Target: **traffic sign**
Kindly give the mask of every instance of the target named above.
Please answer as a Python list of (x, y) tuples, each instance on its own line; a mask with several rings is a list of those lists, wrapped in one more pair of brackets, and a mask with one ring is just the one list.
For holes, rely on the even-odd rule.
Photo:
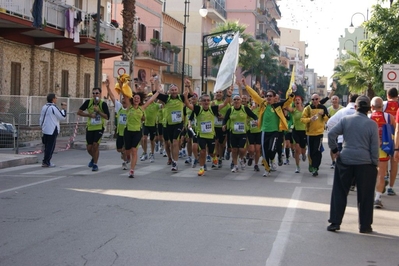
[(115, 78), (121, 75), (126, 73), (126, 74), (130, 75), (130, 62), (128, 61), (114, 61), (114, 68), (113, 75)]
[(399, 64), (384, 64), (383, 67), (383, 82), (394, 83), (399, 83)]
[(394, 88), (399, 89), (399, 83), (384, 83), (384, 90), (388, 90), (387, 91), (392, 88)]

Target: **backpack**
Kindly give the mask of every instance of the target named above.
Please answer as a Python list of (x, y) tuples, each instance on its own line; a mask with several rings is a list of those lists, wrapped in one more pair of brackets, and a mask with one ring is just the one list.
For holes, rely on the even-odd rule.
[(382, 127), (382, 140), (381, 149), (386, 153), (391, 156), (394, 154), (394, 142), (393, 138), (394, 138), (393, 132), (393, 128), (390, 122), (390, 115), (386, 113), (384, 113), (384, 117), (386, 122)]

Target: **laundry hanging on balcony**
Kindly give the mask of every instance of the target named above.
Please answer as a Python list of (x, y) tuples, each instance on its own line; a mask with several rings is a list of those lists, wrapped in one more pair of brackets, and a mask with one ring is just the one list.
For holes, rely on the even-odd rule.
[(75, 44), (80, 42), (80, 35), (79, 37), (80, 30), (79, 28), (82, 21), (81, 12), (76, 10), (74, 8), (70, 8), (65, 10), (65, 29), (64, 36), (67, 38), (74, 39)]
[(33, 18), (33, 27), (34, 27), (41, 30), (42, 28), (42, 22), (43, 18), (42, 14), (43, 10), (43, 0), (35, 0), (32, 7), (31, 11)]

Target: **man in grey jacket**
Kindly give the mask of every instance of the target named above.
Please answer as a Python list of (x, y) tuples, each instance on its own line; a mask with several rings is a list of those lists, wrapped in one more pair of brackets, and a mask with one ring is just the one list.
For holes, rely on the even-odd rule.
[[(367, 117), (367, 112), (371, 109), (369, 97), (361, 96), (357, 98), (355, 103), (356, 113), (342, 118), (328, 133), (328, 145), (337, 159), (334, 175), (334, 180), (330, 206), (330, 215), (329, 222), (332, 224), (327, 227), (327, 231), (334, 231), (339, 230), (344, 214), (347, 203), (347, 197), (353, 178), (355, 179), (357, 186), (357, 196), (359, 216), (359, 233), (372, 233), (371, 225), (373, 220), (373, 214), (374, 190), (376, 182), (379, 153), (379, 141), (378, 128), (375, 122)], [(343, 150), (338, 152), (337, 137), (342, 134), (344, 138)]]

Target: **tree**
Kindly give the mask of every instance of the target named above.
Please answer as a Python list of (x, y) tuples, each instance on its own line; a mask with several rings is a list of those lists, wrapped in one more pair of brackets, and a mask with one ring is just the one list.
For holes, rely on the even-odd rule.
[(370, 99), (376, 95), (373, 89), (373, 86), (375, 78), (372, 67), (359, 55), (355, 53), (348, 51), (350, 57), (342, 62), (339, 66), (337, 66), (333, 75), (334, 78), (338, 78), (340, 83), (349, 87), (349, 91), (361, 94), (365, 91), (367, 91), (367, 95)]
[(364, 23), (365, 29), (369, 37), (361, 43), (361, 48), (360, 53), (371, 68), (374, 76), (374, 88), (377, 93), (383, 90), (382, 75), (382, 68), (383, 64), (399, 64), (399, 53), (397, 53), (397, 49), (399, 46), (399, 30), (398, 32), (399, 24), (398, 16), (399, 10), (399, 3), (396, 1), (395, 3), (391, 3), (391, 8), (384, 8), (379, 4), (374, 6), (372, 16), (368, 21)]
[(122, 61), (130, 61), (130, 77), (133, 77), (133, 65), (134, 43), (135, 38), (134, 29), (134, 21), (136, 12), (135, 7), (135, 0), (122, 0), (123, 8), (122, 15), (123, 19), (122, 40)]

